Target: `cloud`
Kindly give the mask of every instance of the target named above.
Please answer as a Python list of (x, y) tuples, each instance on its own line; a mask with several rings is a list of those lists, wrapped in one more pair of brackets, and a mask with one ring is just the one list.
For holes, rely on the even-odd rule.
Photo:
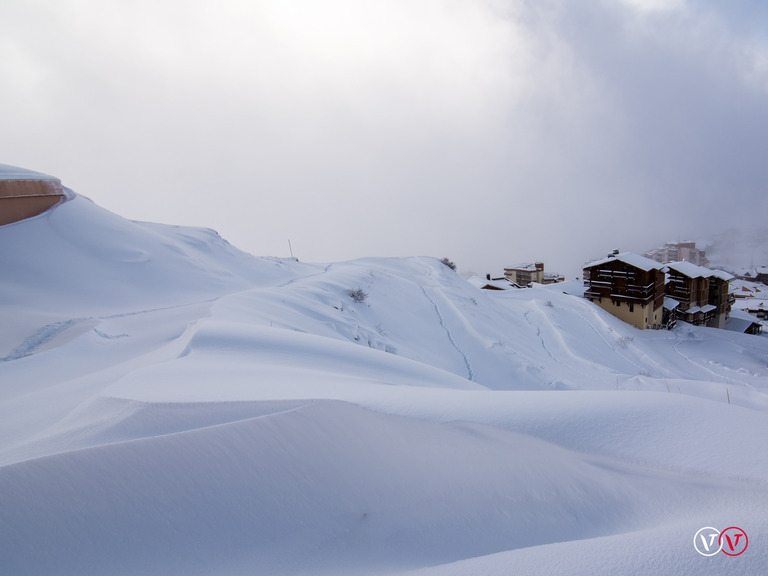
[(678, 235), (707, 236), (710, 229), (751, 220), (764, 208), (766, 112), (763, 104), (768, 86), (765, 10), (746, 0), (731, 3), (635, 0), (576, 3), (557, 0), (499, 2), (495, 0), (369, 0), (222, 2), (29, 1), (7, 2), (0, 10), (0, 77), (4, 78), (1, 161), (51, 173), (108, 208), (133, 218), (215, 227), (238, 246), (257, 254), (286, 254), (289, 237), (298, 255), (307, 260), (337, 260), (366, 255), (434, 254), (451, 256), (464, 270), (495, 271), (516, 260), (546, 259), (549, 267), (575, 274), (584, 260), (613, 248), (641, 250)]

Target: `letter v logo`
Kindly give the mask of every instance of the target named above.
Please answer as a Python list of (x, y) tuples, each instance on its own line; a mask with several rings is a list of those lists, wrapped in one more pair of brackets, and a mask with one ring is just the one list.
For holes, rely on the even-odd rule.
[(717, 554), (721, 551), (722, 547), (720, 536), (720, 531), (712, 527), (706, 527), (699, 530), (694, 537), (694, 546), (697, 552), (703, 556), (713, 556)]
[(743, 553), (746, 549), (748, 545), (748, 538), (745, 531), (738, 527), (733, 526), (723, 530), (719, 537), (718, 541), (723, 553), (730, 556), (737, 556)]

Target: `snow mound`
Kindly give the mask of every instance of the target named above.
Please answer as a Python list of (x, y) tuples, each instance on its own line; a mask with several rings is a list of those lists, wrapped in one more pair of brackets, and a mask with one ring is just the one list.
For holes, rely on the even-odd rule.
[[(768, 567), (768, 552), (758, 544), (768, 531), (768, 461), (760, 443), (768, 434), (768, 354), (765, 339), (681, 324), (674, 331), (640, 331), (556, 287), (496, 292), (481, 291), (433, 258), (372, 258), (323, 265), (249, 256), (228, 244), (213, 231), (127, 221), (74, 194), (71, 200), (35, 218), (0, 227), (0, 318), (0, 572), (11, 574), (455, 574), (676, 574), (763, 573)], [(698, 556), (691, 542), (699, 527), (744, 527), (754, 544), (738, 558)]]
[[(672, 524), (691, 507), (710, 511), (745, 503), (746, 493), (721, 501), (723, 483), (637, 469), (613, 460), (576, 453), (531, 437), (478, 424), (454, 423), (436, 424), (416, 419), (379, 414), (344, 403), (320, 402), (235, 421), (66, 453), (0, 468), (0, 503), (5, 522), (0, 533), (0, 551), (10, 573), (105, 574), (126, 567), (143, 574), (236, 573), (356, 573), (363, 565), (368, 570), (396, 570), (535, 546), (631, 532), (660, 523)], [(48, 542), (57, 542), (41, 557), (33, 550)]]

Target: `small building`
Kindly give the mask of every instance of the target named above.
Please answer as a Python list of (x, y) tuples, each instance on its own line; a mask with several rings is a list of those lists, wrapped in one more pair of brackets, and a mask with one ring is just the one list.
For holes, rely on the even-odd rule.
[(764, 321), (768, 320), (768, 286), (759, 283), (736, 279), (731, 282), (731, 295), (733, 298), (733, 310), (739, 310), (750, 315), (756, 319)]
[(546, 285), (565, 281), (564, 275), (553, 273), (545, 273), (544, 262), (535, 262), (533, 263), (524, 263), (504, 268), (504, 275), (507, 280), (515, 285), (527, 287), (533, 283), (544, 284)]
[(736, 308), (760, 320), (768, 320), (768, 300), (762, 299), (756, 299), (742, 299), (736, 304)]
[(734, 309), (726, 322), (725, 329), (748, 334), (757, 335), (761, 334), (763, 325), (760, 321), (751, 315), (739, 309)]
[(663, 327), (663, 309), (665, 293), (665, 277), (660, 263), (645, 257), (630, 252), (622, 253), (615, 252), (608, 257), (585, 265), (583, 270), (585, 291), (584, 297), (624, 321), (641, 329), (658, 328)]
[(730, 281), (730, 290), (733, 297), (737, 300), (748, 298), (768, 298), (768, 286), (762, 283), (744, 280), (738, 278)]
[(492, 278), (490, 274), (487, 274), (484, 278), (473, 274), (467, 278), (467, 281), (474, 286), (480, 289), (487, 290), (502, 291), (520, 287), (512, 284), (504, 277), (498, 277)]
[(504, 277), (492, 278), (489, 273), (486, 277), (486, 281), (480, 287), (481, 289), (490, 290), (495, 290), (499, 291), (504, 290), (508, 290), (512, 288), (519, 288), (511, 283)]
[(747, 268), (739, 268), (733, 271), (737, 278), (744, 281), (764, 284), (768, 284), (768, 266), (762, 266), (754, 267), (755, 266)]
[(66, 193), (59, 179), (43, 174), (8, 165), (0, 164), (0, 225), (8, 224), (40, 214), (51, 208), (66, 198)]
[(504, 268), (504, 275), (509, 282), (524, 286), (528, 286), (532, 283), (543, 283), (544, 275), (544, 264), (541, 262), (524, 263)]
[(565, 281), (564, 275), (557, 273), (545, 273), (542, 282), (542, 284), (546, 285), (558, 283), (561, 283)]
[(665, 328), (670, 329), (675, 326), (678, 316), (678, 312), (680, 304), (678, 301), (666, 296), (665, 297), (663, 303), (663, 313), (662, 322)]

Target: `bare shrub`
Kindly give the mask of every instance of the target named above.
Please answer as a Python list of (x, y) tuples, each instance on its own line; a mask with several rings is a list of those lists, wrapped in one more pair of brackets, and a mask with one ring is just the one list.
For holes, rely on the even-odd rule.
[(446, 257), (444, 257), (439, 261), (443, 264), (451, 269), (451, 270), (456, 271), (456, 264)]
[(348, 292), (349, 297), (356, 303), (364, 303), (368, 296), (369, 295), (360, 288), (355, 289), (349, 289)]

